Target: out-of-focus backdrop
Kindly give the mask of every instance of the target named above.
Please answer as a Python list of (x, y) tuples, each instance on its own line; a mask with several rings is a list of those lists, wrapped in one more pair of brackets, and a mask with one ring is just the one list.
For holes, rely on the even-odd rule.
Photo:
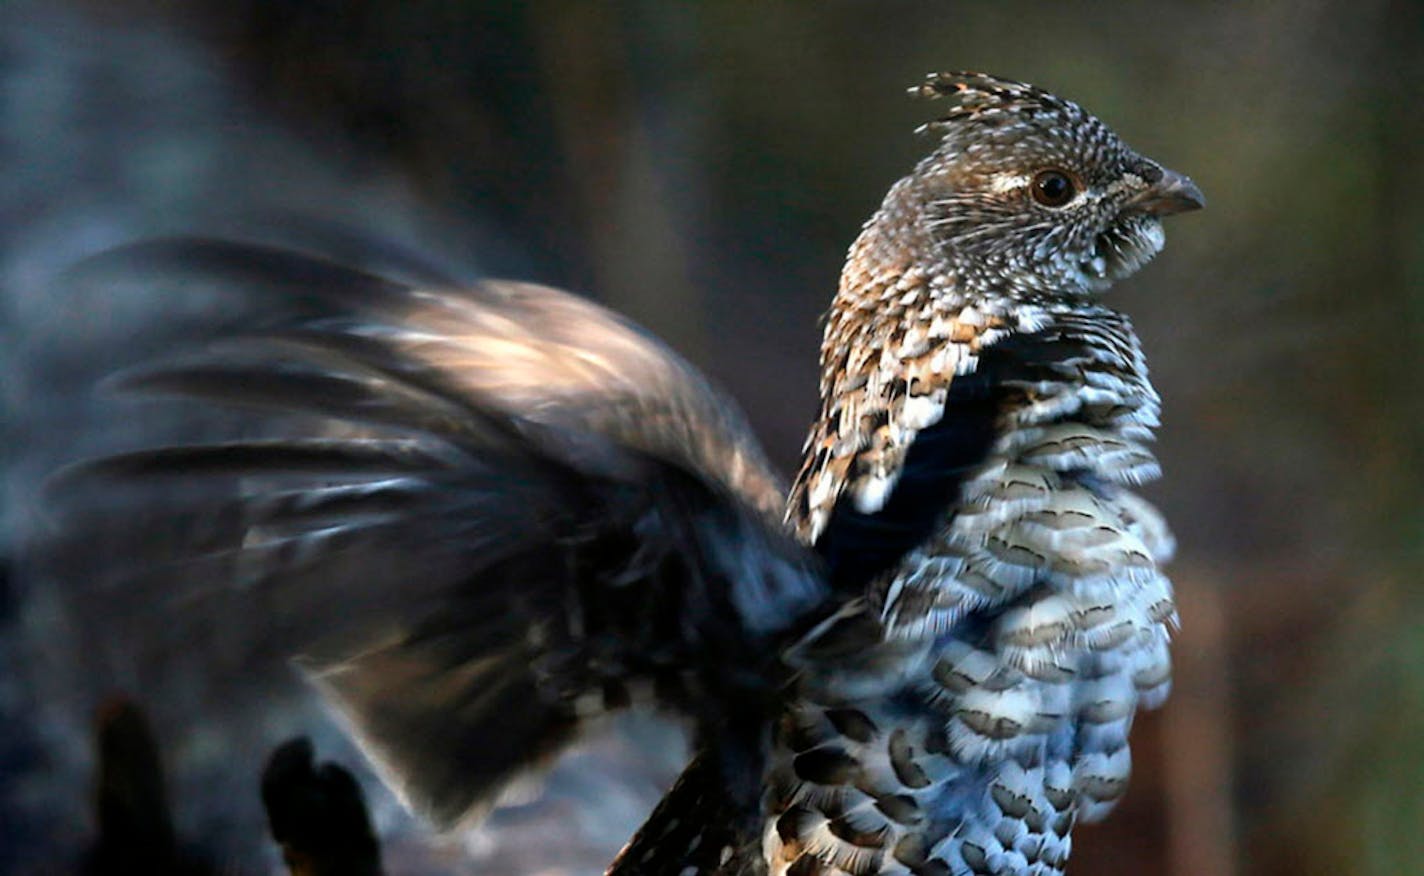
[(132, 666), (126, 644), (163, 634), (163, 613), (106, 616), (80, 591), (30, 569), (15, 546), (46, 523), (36, 485), (55, 463), (122, 444), (150, 424), (111, 418), (88, 388), (107, 368), (176, 344), (193, 325), (240, 321), (210, 289), (87, 287), (62, 273), (78, 257), (149, 234), (198, 231), (291, 243), (371, 265), (413, 254), (458, 276), (511, 275), (581, 290), (635, 317), (700, 364), (742, 401), (776, 461), (790, 470), (814, 404), (818, 317), (834, 293), (843, 252), (884, 191), (930, 145), (912, 131), (936, 111), (903, 93), (928, 70), (976, 68), (1034, 82), (1085, 104), (1143, 152), (1195, 177), (1210, 209), (1169, 222), (1167, 252), (1111, 295), (1136, 321), (1167, 408), (1160, 449), (1167, 477), (1149, 490), (1179, 535), (1177, 689), (1165, 710), (1139, 718), (1132, 791), (1109, 822), (1077, 832), (1074, 874), (1395, 874), (1424, 872), (1424, 91), (1424, 6), (1403, 0), (1212, 3), (605, 3), (342, 0), (10, 0), (0, 4), (0, 314), (4, 409), (6, 576), (0, 580), (0, 872), (72, 873), (92, 840), (96, 709), (120, 692), (147, 710), (166, 770), (175, 831), (193, 859), (230, 873), (274, 873), (281, 865), (264, 832), (256, 779), (269, 746), (299, 732), (361, 774), (393, 874), (596, 873), (679, 768), (679, 731), (648, 717), (626, 720), (470, 833), (434, 839), (401, 812), (286, 668), (226, 661), (224, 648), (261, 631), (262, 616), (235, 616), (164, 666)]

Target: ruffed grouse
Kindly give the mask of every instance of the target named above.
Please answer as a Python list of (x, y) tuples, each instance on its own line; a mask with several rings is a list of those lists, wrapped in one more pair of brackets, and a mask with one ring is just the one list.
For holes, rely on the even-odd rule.
[(1168, 691), (1172, 589), (1157, 567), (1173, 550), (1162, 519), (1132, 488), (1158, 474), (1149, 443), (1160, 409), (1130, 322), (1096, 298), (1162, 249), (1162, 216), (1203, 206), (1192, 182), (1137, 154), (1079, 106), (1027, 85), (969, 73), (934, 75), (915, 92), (948, 101), (935, 150), (893, 188), (852, 247), (824, 334), (820, 411), (788, 498), (735, 407), (683, 360), (631, 324), (591, 303), (552, 289), (498, 281), (467, 288), (417, 288), (312, 257), (247, 245), (187, 239), (138, 245), (125, 258), (235, 277), (305, 305), (316, 317), (125, 375), (126, 388), (315, 418), (300, 438), (153, 449), (86, 465), (87, 476), (199, 483), (164, 511), (195, 534), (179, 568), (196, 581), (230, 580), (282, 607), (302, 667), (340, 710), (406, 802), (442, 827), (483, 811), (511, 778), (542, 765), (606, 710), (637, 703), (671, 706), (694, 717), (700, 754), (613, 866), (612, 873), (1051, 874), (1064, 870), (1074, 821), (1101, 817), (1125, 790), (1132, 713)]

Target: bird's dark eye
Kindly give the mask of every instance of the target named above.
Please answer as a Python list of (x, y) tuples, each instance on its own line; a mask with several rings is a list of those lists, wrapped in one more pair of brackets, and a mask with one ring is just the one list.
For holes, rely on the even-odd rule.
[(1051, 207), (1062, 207), (1072, 200), (1077, 190), (1074, 180), (1066, 172), (1056, 169), (1049, 169), (1038, 172), (1031, 183), (1031, 192), (1035, 201), (1044, 206)]

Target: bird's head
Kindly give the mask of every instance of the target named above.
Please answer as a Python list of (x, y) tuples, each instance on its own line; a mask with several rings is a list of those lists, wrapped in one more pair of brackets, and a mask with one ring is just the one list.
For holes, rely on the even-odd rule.
[(973, 73), (935, 74), (911, 93), (952, 102), (947, 113), (924, 128), (940, 136), (940, 144), (893, 190), (878, 218), (914, 235), (961, 291), (1026, 298), (1096, 293), (1138, 270), (1162, 248), (1164, 240), (1160, 217), (1204, 206), (1203, 195), (1189, 179), (1131, 150), (1109, 127), (1076, 104), (1029, 85)]

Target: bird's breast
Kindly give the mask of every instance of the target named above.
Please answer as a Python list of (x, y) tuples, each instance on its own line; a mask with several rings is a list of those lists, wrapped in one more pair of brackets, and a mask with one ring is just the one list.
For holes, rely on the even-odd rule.
[(941, 510), (930, 535), (870, 584), (867, 613), (876, 619), (880, 638), (838, 651), (837, 666), (810, 674), (777, 729), (765, 803), (764, 851), (774, 873), (1060, 873), (1067, 860), (1071, 825), (1102, 816), (1124, 792), (1131, 764), (1126, 737), (1137, 706), (1159, 704), (1169, 685), (1168, 631), (1176, 619), (1170, 584), (1158, 568), (1172, 552), (1172, 539), (1159, 514), (1133, 490), (1158, 472), (1149, 445), (1159, 406), (1127, 320), (1104, 310), (1096, 314), (1055, 314), (1035, 337), (1003, 339), (1002, 356), (1041, 356), (994, 388), (999, 405), (991, 448), (963, 477), (956, 502)]

